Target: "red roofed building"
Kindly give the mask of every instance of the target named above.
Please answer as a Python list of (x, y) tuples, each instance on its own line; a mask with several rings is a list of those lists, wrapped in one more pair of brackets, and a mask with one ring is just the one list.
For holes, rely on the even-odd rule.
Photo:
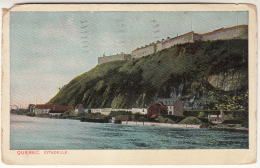
[(53, 105), (43, 104), (36, 104), (35, 107), (35, 115), (43, 115), (48, 114), (51, 109)]
[(57, 105), (53, 106), (49, 112), (49, 115), (54, 116), (54, 115), (57, 116), (61, 116), (65, 111), (70, 110), (74, 110), (73, 106), (68, 106), (60, 105)]
[(35, 115), (48, 115), (46, 114), (55, 115), (60, 115), (64, 113), (65, 111), (70, 110), (74, 110), (73, 107), (73, 106), (56, 105), (45, 104), (36, 104), (35, 107)]
[(147, 110), (148, 117), (149, 119), (153, 119), (157, 117), (158, 115), (163, 114), (167, 114), (167, 110), (162, 103), (155, 103), (151, 105)]

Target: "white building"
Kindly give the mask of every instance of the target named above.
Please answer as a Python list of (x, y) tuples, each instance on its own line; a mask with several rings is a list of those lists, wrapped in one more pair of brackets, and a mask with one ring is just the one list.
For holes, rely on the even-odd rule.
[(146, 115), (147, 113), (147, 108), (132, 108), (131, 110), (133, 114), (138, 113), (143, 114), (141, 115)]
[(105, 115), (109, 115), (112, 110), (112, 108), (101, 108), (101, 114)]
[(101, 113), (101, 108), (97, 109), (91, 109), (91, 113)]
[(52, 105), (44, 104), (36, 104), (35, 108), (34, 112), (35, 110), (35, 115), (44, 115), (48, 114), (52, 107)]
[(73, 106), (56, 105), (45, 104), (36, 104), (35, 107), (34, 112), (35, 110), (35, 115), (45, 115), (58, 116), (62, 115), (65, 111), (70, 110), (74, 110), (73, 107)]
[(208, 121), (209, 121), (215, 124), (219, 124), (223, 122), (224, 120), (224, 115), (223, 110), (220, 110), (220, 114), (218, 115), (208, 114)]
[(133, 110), (131, 109), (117, 109), (113, 108), (112, 111), (118, 111), (131, 112)]

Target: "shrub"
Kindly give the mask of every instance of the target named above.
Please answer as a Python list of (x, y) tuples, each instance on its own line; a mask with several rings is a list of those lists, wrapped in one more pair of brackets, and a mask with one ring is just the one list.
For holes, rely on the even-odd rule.
[(112, 111), (109, 113), (109, 117), (114, 117), (120, 115), (132, 115), (132, 112), (126, 111)]
[(101, 113), (87, 113), (85, 116), (91, 117), (96, 116), (101, 116)]
[(172, 119), (168, 118), (166, 118), (163, 116), (158, 116), (155, 120), (155, 122), (164, 123), (173, 123), (171, 124), (175, 123)]
[(186, 116), (181, 116), (167, 115), (161, 115), (165, 118), (171, 119), (174, 123), (177, 123), (186, 118), (184, 117)]
[(228, 114), (224, 115), (224, 120), (234, 120), (235, 119), (232, 114)]
[(176, 123), (172, 120), (168, 118), (167, 119), (167, 123), (175, 124), (173, 123)]
[(205, 112), (200, 112), (198, 116), (196, 117), (201, 118), (207, 117), (206, 116)]
[(65, 111), (62, 115), (64, 117), (69, 117), (76, 116), (76, 114), (74, 110), (69, 110)]
[(158, 116), (157, 118), (160, 123), (164, 123), (165, 122), (165, 118), (161, 116)]
[(193, 116), (197, 117), (200, 113), (200, 111), (196, 111), (194, 110), (188, 111), (189, 110), (183, 112), (184, 117), (185, 116)]
[(244, 123), (240, 120), (225, 120), (221, 123), (224, 124), (242, 124)]
[(146, 117), (142, 116), (139, 117), (135, 120), (140, 121), (144, 122), (142, 121), (148, 121), (148, 119)]
[(185, 119), (178, 123), (181, 124), (203, 124), (203, 122), (196, 117), (192, 116), (188, 116), (190, 117), (186, 117)]

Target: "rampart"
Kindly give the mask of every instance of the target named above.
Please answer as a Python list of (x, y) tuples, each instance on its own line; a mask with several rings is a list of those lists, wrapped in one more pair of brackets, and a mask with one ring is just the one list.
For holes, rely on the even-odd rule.
[(119, 54), (110, 56), (106, 56), (100, 57), (98, 59), (98, 63), (99, 65), (104, 63), (118, 60), (126, 60), (131, 59), (131, 54), (126, 54), (123, 53)]
[(236, 26), (228, 28), (216, 30), (217, 31), (210, 32), (203, 34), (201, 34), (203, 42), (204, 41), (210, 40), (211, 41), (216, 40), (220, 40), (237, 39), (248, 39), (248, 26), (246, 25), (239, 25), (241, 26)]
[(194, 31), (189, 32), (183, 35), (179, 36), (169, 39), (158, 42), (154, 44), (147, 45), (144, 47), (138, 48), (132, 51), (132, 57), (135, 58), (143, 57), (148, 55), (173, 46), (177, 44), (181, 44), (200, 40), (205, 41), (209, 40), (211, 41), (218, 40), (239, 39), (248, 39), (248, 25), (238, 25), (240, 26), (236, 26), (227, 28), (223, 28), (210, 32), (202, 34), (194, 33)]
[(210, 32), (202, 34), (194, 33), (194, 31), (189, 32), (185, 34), (172, 38), (167, 37), (167, 40), (157, 41), (157, 43), (152, 43), (143, 47), (138, 48), (132, 51), (131, 54), (132, 55), (123, 53), (111, 56), (107, 56), (101, 57), (98, 58), (98, 64), (104, 64), (102, 63), (118, 60), (124, 60), (134, 58), (138, 58), (161, 51), (162, 50), (173, 46), (179, 44), (188, 43), (188, 42), (192, 43), (192, 42), (200, 40), (205, 41), (209, 40), (211, 41), (218, 40), (239, 39), (248, 39), (248, 25), (238, 25), (240, 26), (236, 26), (227, 28), (223, 28)]
[(193, 43), (195, 41), (202, 40), (202, 35), (201, 34), (193, 33)]
[(168, 48), (177, 44), (181, 44), (189, 42), (193, 42), (193, 37), (194, 31), (190, 31), (192, 32), (189, 32), (183, 35), (175, 37), (176, 38), (172, 38), (163, 42), (162, 43), (162, 49)]
[(133, 58), (136, 58), (146, 56), (148, 55), (156, 52), (156, 44), (151, 44), (140, 48), (136, 48), (138, 49), (132, 51), (132, 53), (131, 53)]

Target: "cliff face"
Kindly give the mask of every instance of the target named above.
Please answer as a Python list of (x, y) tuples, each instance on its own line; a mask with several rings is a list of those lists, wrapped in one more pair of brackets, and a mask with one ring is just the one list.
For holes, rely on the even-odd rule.
[(212, 108), (216, 105), (220, 105), (231, 102), (222, 100), (227, 99), (231, 99), (235, 96), (240, 97), (245, 97), (247, 90), (247, 68), (247, 40), (220, 40), (218, 41), (199, 41), (178, 45), (144, 57), (130, 60), (108, 62), (97, 66), (91, 70), (83, 74), (76, 77), (70, 82), (60, 89), (60, 91), (47, 103), (51, 104), (74, 105), (81, 103), (87, 108), (96, 108), (105, 107), (120, 108), (143, 107), (147, 107), (161, 97), (168, 98), (172, 92), (182, 96), (183, 101), (196, 102), (196, 106)]
[(212, 86), (218, 89), (226, 91), (230, 91), (239, 90), (247, 86), (248, 84), (248, 71), (243, 69), (237, 70), (236, 71), (232, 69), (233, 70), (228, 70), (228, 72), (222, 72), (218, 74), (214, 74), (209, 76), (208, 81)]

